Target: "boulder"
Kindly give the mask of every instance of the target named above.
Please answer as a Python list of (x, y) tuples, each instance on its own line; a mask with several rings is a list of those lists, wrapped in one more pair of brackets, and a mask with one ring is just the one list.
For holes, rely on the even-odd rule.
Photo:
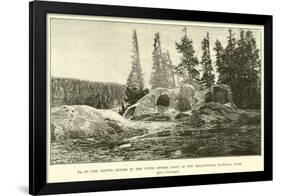
[(198, 110), (193, 110), (191, 114), (183, 113), (179, 113), (176, 117), (175, 119), (182, 122), (186, 125), (190, 125), (192, 127), (212, 126), (227, 125), (239, 125), (239, 126), (248, 124), (256, 124), (260, 123), (260, 112), (258, 111), (252, 111), (238, 110), (232, 107), (231, 105), (227, 104), (223, 104), (215, 102), (204, 103)]
[(51, 109), (51, 131), (52, 141), (64, 140), (66, 139), (89, 138), (96, 138), (100, 140), (105, 139), (110, 139), (111, 134), (122, 131), (122, 127), (127, 126), (128, 124), (127, 120), (115, 112), (108, 110), (99, 110), (89, 106), (81, 105), (75, 105), (69, 106), (65, 105), (63, 106), (55, 107)]
[(219, 85), (214, 85), (209, 88), (209, 90), (206, 95), (205, 100), (206, 103), (211, 102), (215, 102), (223, 104), (230, 103), (233, 101), (232, 96), (232, 91), (229, 85), (221, 84), (217, 84)]
[(195, 93), (195, 97), (193, 100), (193, 104), (192, 102), (193, 109), (197, 109), (199, 108), (206, 103), (213, 102), (219, 103), (222, 104), (226, 104), (236, 110), (238, 110), (237, 109), (233, 101), (232, 95), (232, 91), (229, 85), (221, 84), (215, 84), (217, 85), (213, 85), (209, 88), (201, 91), (196, 91)]

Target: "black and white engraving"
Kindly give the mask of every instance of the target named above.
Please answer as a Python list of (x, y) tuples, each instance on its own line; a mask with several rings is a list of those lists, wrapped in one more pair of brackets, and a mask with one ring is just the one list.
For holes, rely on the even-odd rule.
[(242, 28), (211, 24), (178, 24), (144, 20), (144, 22), (130, 21), (93, 20), (64, 18), (51, 18), (50, 23), (50, 72), (49, 86), (50, 114), (50, 165), (63, 164), (150, 160), (187, 159), (193, 158), (261, 155), (262, 151), (261, 129), (262, 101), (262, 31), (251, 27)]

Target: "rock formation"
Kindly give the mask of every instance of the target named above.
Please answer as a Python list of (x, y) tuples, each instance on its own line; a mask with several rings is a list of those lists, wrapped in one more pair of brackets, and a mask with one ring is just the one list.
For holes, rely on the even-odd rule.
[(158, 113), (162, 114), (168, 111), (169, 110), (178, 110), (178, 105), (179, 101), (178, 100), (180, 96), (184, 98), (183, 100), (187, 106), (187, 108), (191, 109), (191, 104), (195, 93), (195, 89), (191, 85), (187, 84), (184, 84), (179, 88), (170, 89), (166, 88), (157, 88), (153, 89), (145, 96), (136, 103), (128, 108), (123, 115), (126, 118), (130, 118), (134, 116), (139, 116)]
[(166, 88), (157, 88), (153, 89), (145, 96), (136, 103), (128, 108), (123, 115), (126, 118), (130, 118), (139, 116), (152, 115), (156, 113), (164, 114), (172, 111), (175, 112), (185, 112), (191, 110), (197, 110), (202, 106), (207, 103), (212, 102), (223, 104), (237, 110), (237, 109), (232, 99), (232, 93), (231, 89), (228, 85), (222, 84), (214, 85), (207, 89), (200, 91), (195, 91), (194, 87), (188, 84), (182, 84), (179, 88), (170, 89)]
[(109, 110), (99, 110), (89, 106), (83, 105), (75, 105), (69, 106), (65, 105), (63, 106), (55, 107), (51, 109), (51, 132), (52, 140), (58, 141), (59, 140), (71, 139), (80, 138), (96, 138), (100, 139), (109, 136), (113, 133), (121, 130), (121, 127), (130, 126), (130, 122), (129, 122), (117, 113), (113, 111)]
[(231, 107), (236, 110), (238, 110), (237, 109), (233, 101), (232, 95), (232, 91), (230, 87), (230, 86), (223, 84), (216, 84), (207, 89), (200, 91), (196, 91), (194, 97), (192, 107), (193, 105), (193, 109), (199, 109), (202, 105), (206, 104), (204, 103), (214, 102), (222, 104), (227, 104), (225, 105)]

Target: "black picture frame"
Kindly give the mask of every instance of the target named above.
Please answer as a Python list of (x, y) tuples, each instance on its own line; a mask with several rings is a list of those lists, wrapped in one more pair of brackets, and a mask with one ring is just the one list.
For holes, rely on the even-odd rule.
[[(144, 8), (101, 5), (52, 2), (34, 1), (29, 3), (29, 43), (30, 75), (29, 122), (30, 126), (29, 137), (29, 193), (33, 195), (42, 194), (72, 193), (98, 191), (118, 190), (148, 188), (197, 185), (224, 183), (245, 182), (272, 180), (272, 77), (272, 23), (273, 17), (268, 15), (258, 15), (195, 11), (178, 10), (166, 9)], [(186, 21), (221, 22), (226, 23), (264, 25), (264, 121), (264, 171), (214, 174), (181, 176), (144, 178), (115, 180), (90, 181), (61, 183), (47, 183), (46, 169), (46, 122), (46, 43), (46, 17), (47, 13), (106, 16), (139, 18), (158, 19), (164, 19)]]

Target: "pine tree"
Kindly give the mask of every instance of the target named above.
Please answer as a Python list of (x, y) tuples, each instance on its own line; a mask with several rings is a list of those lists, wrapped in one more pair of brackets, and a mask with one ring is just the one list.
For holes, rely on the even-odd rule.
[(132, 52), (132, 57), (131, 55), (132, 61), (131, 63), (132, 67), (131, 71), (127, 80), (127, 87), (131, 88), (129, 89), (143, 90), (144, 86), (143, 76), (141, 67), (139, 49), (137, 35), (137, 33), (135, 29), (133, 32), (132, 43), (133, 47)]
[(229, 34), (227, 38), (227, 45), (224, 50), (218, 40), (216, 42), (216, 46), (214, 49), (216, 52), (216, 62), (217, 70), (219, 73), (218, 83), (223, 84), (228, 84), (232, 89), (235, 85), (236, 87), (237, 79), (237, 75), (235, 71), (237, 70), (237, 65), (236, 52), (235, 52), (237, 44), (234, 36), (235, 36), (231, 29), (228, 30)]
[(221, 55), (219, 57), (218, 54), (220, 52), (218, 48), (222, 48), (220, 44), (218, 44), (219, 42), (216, 43), (216, 50), (215, 48), (217, 55), (217, 61), (222, 60), (221, 62), (217, 63), (216, 62), (217, 68), (218, 73), (219, 71), (219, 75), (218, 82), (216, 83), (222, 84), (226, 84), (230, 86), (234, 95), (233, 98), (235, 103), (239, 106), (238, 101), (239, 103), (238, 99), (240, 98), (241, 86), (240, 88), (241, 81), (239, 81), (239, 69), (241, 69), (241, 67), (237, 58), (237, 43), (238, 43), (235, 38), (235, 34), (233, 33), (231, 29), (228, 30), (229, 35), (227, 37), (227, 44)]
[(168, 87), (170, 88), (174, 88), (176, 86), (175, 82), (174, 71), (175, 73), (175, 68), (171, 60), (170, 55), (168, 50), (165, 52), (163, 52), (163, 63), (165, 71), (165, 76), (166, 74), (165, 78), (167, 79)]
[(252, 101), (251, 103), (251, 107), (260, 109), (261, 89), (261, 68), (260, 51), (257, 47), (256, 42), (256, 40), (253, 35), (251, 31), (248, 31), (246, 34), (246, 39), (249, 44), (248, 48), (250, 48), (249, 51), (251, 51), (251, 57), (249, 61), (249, 64), (251, 69), (250, 73), (251, 87), (252, 88), (248, 91), (251, 92), (250, 96), (251, 96), (250, 100)]
[(152, 88), (162, 87), (167, 88), (169, 84), (168, 85), (169, 81), (167, 71), (168, 71), (164, 61), (162, 51), (160, 38), (160, 34), (158, 31), (155, 35), (154, 39), (154, 43), (153, 45), (154, 49), (152, 53), (153, 63), (151, 76), (150, 83)]
[(248, 75), (247, 71), (249, 67), (248, 67), (247, 63), (248, 59), (245, 36), (245, 31), (243, 30), (241, 30), (239, 40), (237, 40), (237, 46), (235, 50), (235, 59), (237, 67), (234, 71), (234, 73), (236, 76), (235, 84), (234, 81), (231, 86), (234, 93), (234, 100), (236, 104), (240, 107), (241, 107), (243, 100), (245, 97), (247, 93), (245, 90), (246, 87), (248, 82), (247, 79), (247, 75)]
[(149, 92), (148, 89), (139, 90), (133, 89), (128, 88), (130, 87), (126, 87), (125, 91), (125, 95), (126, 95), (124, 99), (125, 102), (127, 107), (132, 105), (135, 104), (135, 103)]
[(206, 36), (201, 43), (201, 48), (203, 52), (201, 59), (201, 63), (203, 70), (203, 75), (201, 79), (201, 80), (205, 86), (205, 87), (209, 87), (213, 85), (214, 83), (214, 77), (212, 63), (210, 51), (210, 44), (209, 37), (209, 33), (207, 32)]
[(241, 90), (237, 92), (239, 92), (239, 99), (236, 101), (243, 107), (252, 107), (250, 108), (256, 107), (255, 103), (260, 96), (260, 67), (259, 50), (256, 45), (256, 41), (251, 30), (246, 32), (242, 30), (240, 33), (240, 38), (238, 41), (238, 45), (236, 53), (237, 53), (237, 59), (240, 65), (240, 69), (238, 71), (240, 84)]
[(220, 41), (216, 39), (215, 46), (213, 49), (215, 50), (215, 54), (216, 58), (215, 64), (217, 72), (221, 75), (219, 75), (218, 83), (220, 83), (220, 80), (224, 80), (223, 77), (223, 71), (224, 67), (223, 58), (223, 54), (224, 50)]
[(260, 64), (259, 51), (257, 48), (255, 39), (251, 30), (246, 32), (243, 30), (240, 31), (240, 36), (238, 40), (236, 40), (230, 28), (229, 32), (229, 36), (227, 38), (227, 45), (225, 49), (223, 48), (218, 40), (216, 42), (216, 46), (214, 49), (216, 52), (216, 63), (217, 71), (219, 74), (219, 78), (218, 83), (228, 84), (231, 88), (233, 92), (233, 96), (234, 102), (238, 107), (243, 108), (259, 108), (260, 99)]
[(236, 43), (235, 34), (231, 32), (233, 31), (230, 29), (227, 31), (229, 32), (229, 36), (227, 38), (227, 45), (224, 51), (224, 57), (223, 55), (224, 63), (224, 71), (226, 75), (225, 80), (220, 82), (228, 84), (231, 86), (234, 86), (234, 84), (236, 81), (236, 77), (237, 75), (235, 73), (236, 68), (237, 68), (235, 51), (236, 47)]
[(184, 28), (183, 31), (184, 31), (184, 35), (179, 43), (176, 43), (176, 47), (177, 51), (181, 54), (181, 61), (176, 68), (177, 72), (177, 74), (183, 78), (184, 82), (193, 83), (199, 81), (199, 72), (196, 67), (198, 66), (199, 62), (197, 58), (195, 56), (195, 52), (192, 45), (192, 40), (190, 40), (187, 36), (186, 28)]
[(125, 89), (125, 93), (126, 97), (124, 99), (125, 103), (126, 101), (126, 105), (125, 107), (123, 102), (122, 108), (123, 107), (120, 113), (124, 112), (126, 108), (135, 103), (147, 93), (147, 89), (144, 89), (144, 82), (143, 77), (140, 60), (139, 48), (138, 44), (137, 33), (135, 29), (133, 32), (132, 43), (133, 47), (132, 52), (132, 63), (131, 61), (132, 68), (127, 80), (127, 84)]

